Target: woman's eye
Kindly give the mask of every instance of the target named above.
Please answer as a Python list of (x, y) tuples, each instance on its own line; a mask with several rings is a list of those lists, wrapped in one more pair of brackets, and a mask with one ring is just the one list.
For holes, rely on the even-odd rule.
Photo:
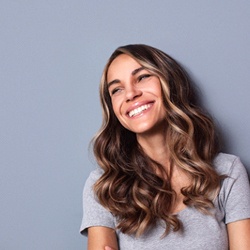
[(121, 88), (116, 88), (111, 91), (111, 95), (113, 95), (119, 91), (120, 89)]
[(147, 78), (151, 76), (150, 74), (142, 74), (144, 75), (140, 75), (138, 78), (138, 81), (140, 81)]

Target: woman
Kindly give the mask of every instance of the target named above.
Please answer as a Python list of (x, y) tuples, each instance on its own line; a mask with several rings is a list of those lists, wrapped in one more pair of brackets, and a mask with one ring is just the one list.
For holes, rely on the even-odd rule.
[(100, 167), (91, 173), (85, 185), (83, 198), (84, 210), (81, 232), (88, 235), (88, 250), (109, 249), (214, 249), (234, 249), (241, 250), (250, 249), (250, 191), (248, 177), (245, 169), (237, 157), (219, 153), (218, 143), (213, 122), (197, 105), (186, 74), (177, 62), (162, 51), (146, 45), (128, 45), (119, 48), (112, 54), (103, 72), (100, 89), (101, 102), (103, 109), (103, 123), (98, 135), (94, 138), (93, 147), (97, 162)]

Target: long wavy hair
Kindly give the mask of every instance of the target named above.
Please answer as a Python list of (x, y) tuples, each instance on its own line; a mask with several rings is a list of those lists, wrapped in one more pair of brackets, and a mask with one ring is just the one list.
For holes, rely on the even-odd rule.
[[(117, 218), (117, 229), (126, 234), (139, 236), (147, 232), (161, 220), (165, 222), (165, 231), (163, 235), (168, 234), (170, 230), (177, 231), (183, 228), (177, 214), (172, 214), (171, 210), (177, 195), (171, 185), (171, 174), (165, 174), (163, 166), (146, 155), (137, 141), (135, 133), (128, 130), (121, 125), (113, 111), (107, 84), (107, 73), (110, 65), (115, 58), (121, 54), (129, 55), (149, 71), (160, 79), (164, 105), (166, 110), (167, 130), (167, 147), (169, 151), (170, 167), (175, 166), (183, 170), (192, 181), (190, 185), (181, 189), (184, 199), (184, 204), (195, 208), (204, 213), (209, 213), (213, 205), (213, 201), (219, 188), (222, 177), (216, 173), (213, 167), (213, 160), (219, 150), (217, 137), (214, 124), (210, 116), (201, 109), (196, 103), (195, 96), (190, 85), (190, 80), (183, 68), (170, 56), (158, 49), (143, 44), (135, 44), (120, 47), (115, 50), (109, 59), (104, 69), (100, 86), (100, 95), (103, 112), (103, 122), (100, 130), (93, 140), (93, 150), (98, 164), (103, 169), (103, 173), (94, 186), (94, 191), (100, 203), (112, 213)], [(156, 166), (162, 175), (155, 173)]]

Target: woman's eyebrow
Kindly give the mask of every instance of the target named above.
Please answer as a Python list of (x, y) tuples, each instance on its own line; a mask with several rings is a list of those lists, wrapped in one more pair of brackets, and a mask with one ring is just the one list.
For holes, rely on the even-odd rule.
[(114, 84), (120, 83), (120, 80), (116, 79), (112, 81), (108, 83), (107, 82), (107, 86), (109, 89), (111, 85), (112, 86)]
[(143, 70), (146, 68), (142, 66), (143, 67), (138, 68), (134, 70), (133, 70), (131, 74), (134, 75), (135, 75), (142, 70)]
[[(140, 67), (136, 69), (131, 72), (131, 75), (134, 76), (135, 75), (142, 70), (146, 69), (144, 68), (146, 67)], [(120, 80), (116, 79), (112, 81), (108, 83), (107, 82), (107, 86), (109, 89), (111, 85), (115, 84), (120, 83)]]

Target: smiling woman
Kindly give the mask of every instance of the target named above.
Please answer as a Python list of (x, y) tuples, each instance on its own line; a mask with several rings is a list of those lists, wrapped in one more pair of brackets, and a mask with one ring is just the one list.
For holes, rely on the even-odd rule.
[(146, 45), (128, 45), (119, 48), (112, 54), (103, 72), (100, 89), (101, 102), (103, 109), (103, 123), (99, 132), (93, 141), (93, 148), (99, 168), (91, 173), (85, 185), (83, 196), (84, 214), (81, 227), (81, 232), (88, 235), (88, 249), (103, 249), (107, 246), (117, 249), (220, 249), (250, 249), (250, 191), (248, 179), (245, 168), (237, 157), (220, 153), (215, 128), (212, 120), (196, 103), (188, 78), (185, 72), (175, 60), (160, 50)]

